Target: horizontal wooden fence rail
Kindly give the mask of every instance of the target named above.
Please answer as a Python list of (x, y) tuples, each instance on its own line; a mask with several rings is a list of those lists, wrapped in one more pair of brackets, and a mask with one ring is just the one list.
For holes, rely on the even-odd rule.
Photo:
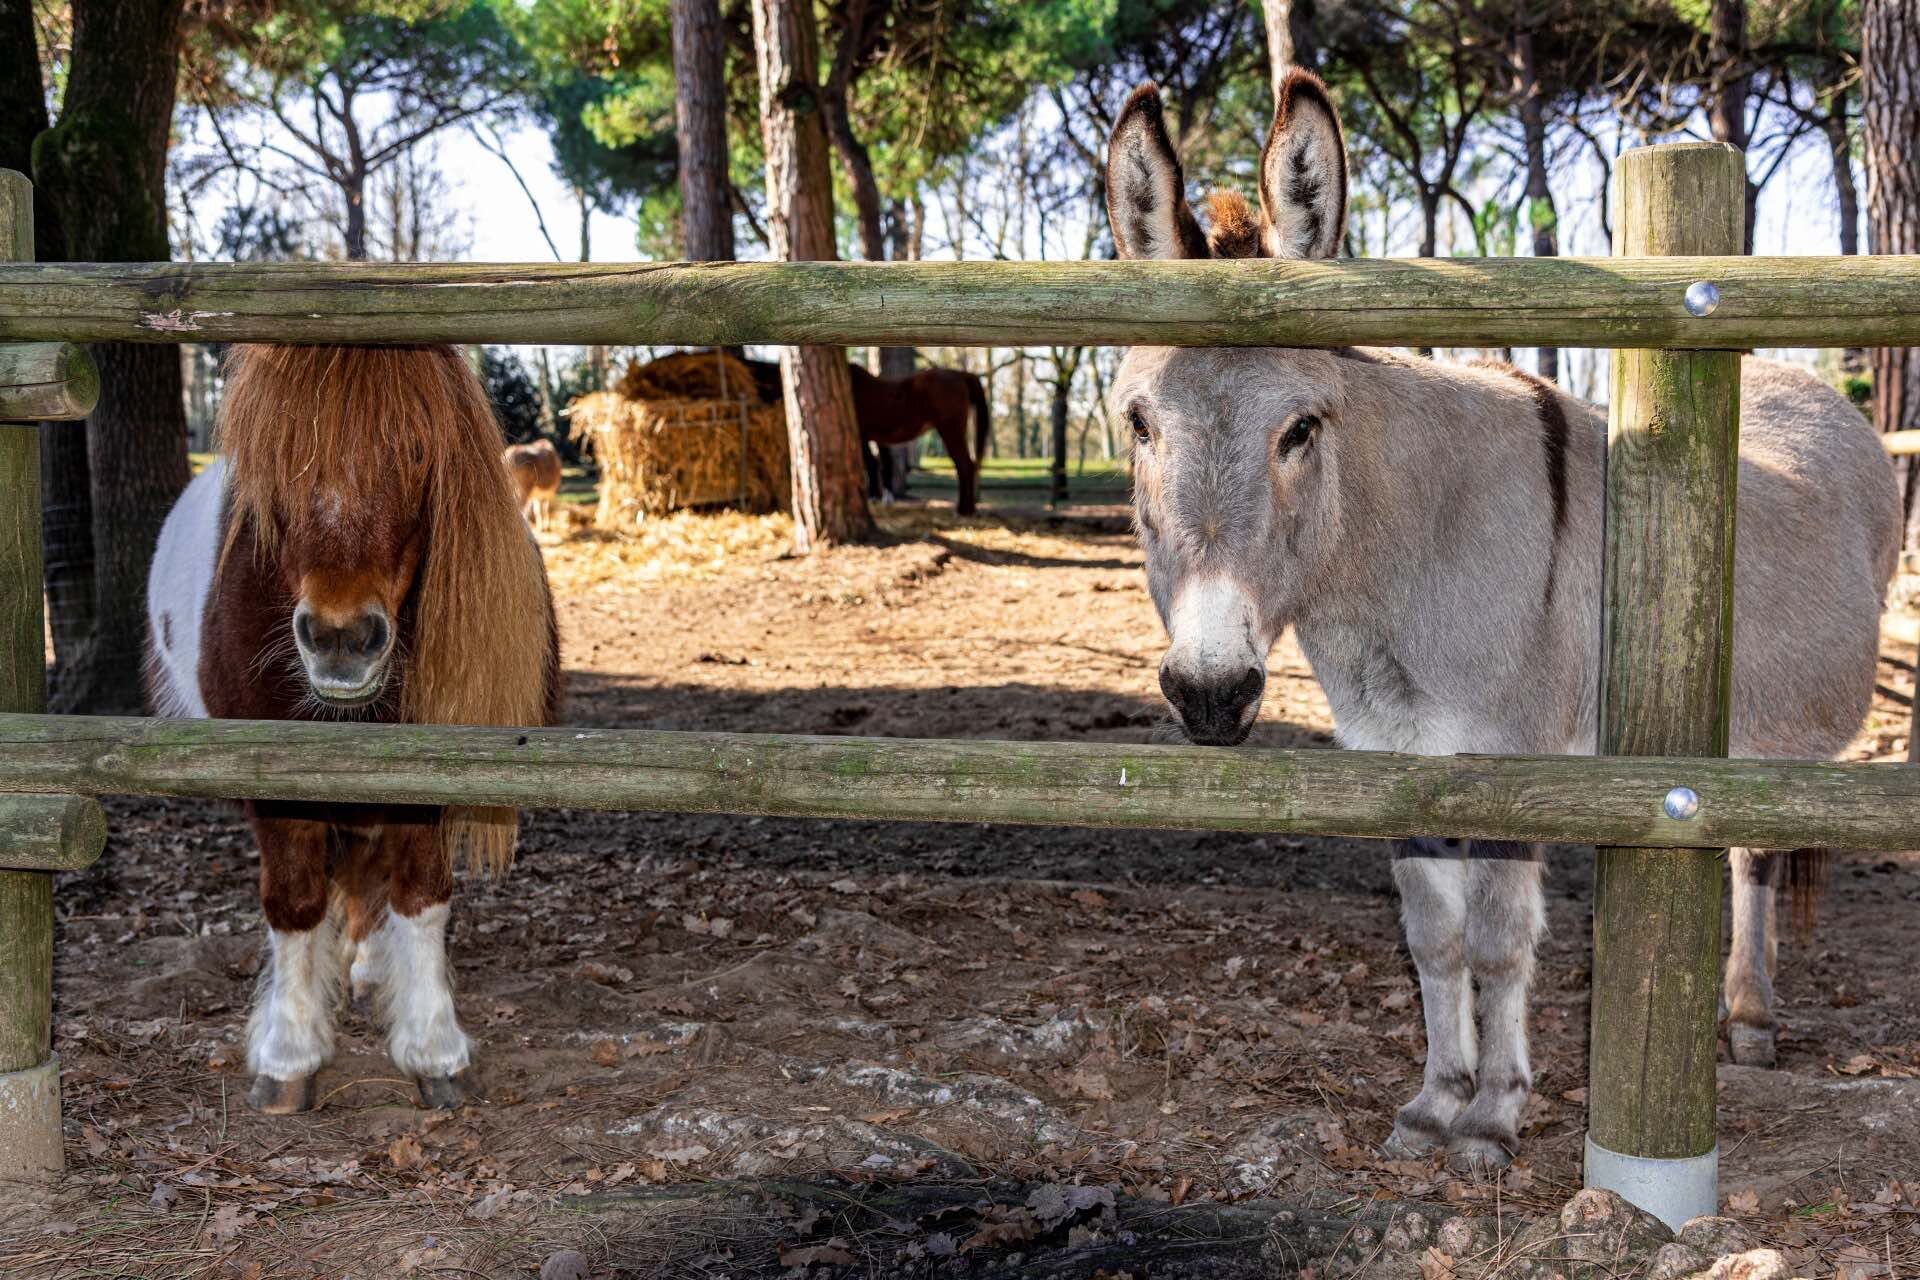
[[(15, 791), (637, 810), (1397, 837), (1418, 834), (1667, 847), (1920, 847), (1920, 771), (1905, 766), (1645, 758), (1422, 756), (1319, 750), (1223, 749), (1087, 743), (884, 739), (559, 728), (534, 730), (305, 722), (215, 721), (0, 715), (0, 789)], [(1677, 821), (1664, 810), (1674, 787), (1690, 788), (1698, 800), (1694, 817)]]
[(1920, 256), (1824, 257), (1385, 259), (1334, 261), (580, 264), (167, 263), (0, 265), (0, 340), (345, 343), (415, 342), (715, 345), (745, 343), (1020, 345), (1026, 344), (1583, 346), (1645, 348), (1920, 345)]

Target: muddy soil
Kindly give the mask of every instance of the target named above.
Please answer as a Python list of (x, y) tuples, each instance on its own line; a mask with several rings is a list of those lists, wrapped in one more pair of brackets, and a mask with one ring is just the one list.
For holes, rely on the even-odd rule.
[[(235, 811), (213, 803), (111, 800), (112, 842), (98, 866), (58, 885), (57, 1047), (65, 1070), (70, 1172), (51, 1193), (18, 1193), (0, 1232), (0, 1274), (289, 1276), (550, 1275), (1011, 1274), (1119, 1274), (1187, 1210), (1277, 1203), (1330, 1211), (1411, 1201), (1514, 1223), (1553, 1215), (1578, 1187), (1587, 1043), (1589, 851), (1556, 851), (1532, 1024), (1536, 1078), (1521, 1161), (1496, 1183), (1378, 1154), (1395, 1108), (1417, 1089), (1422, 1048), (1418, 989), (1399, 937), (1385, 847), (1372, 842), (1142, 832), (548, 812), (528, 815), (518, 867), (507, 882), (463, 884), (451, 939), (462, 1017), (480, 1047), (485, 1101), (452, 1114), (418, 1111), (364, 1011), (349, 1009), (313, 1115), (264, 1119), (244, 1107), (243, 1022), (261, 956), (255, 853)], [(1146, 740), (1160, 711), (1153, 678), (1160, 637), (1122, 510), (1010, 511), (963, 522), (941, 508), (894, 508), (881, 544), (786, 560), (778, 518), (676, 517), (638, 541), (576, 531), (545, 546), (561, 603), (570, 723), (634, 727), (988, 738)], [(1728, 1212), (1808, 1275), (1920, 1254), (1920, 967), (1913, 964), (1920, 854), (1840, 855), (1815, 935), (1782, 948), (1780, 1070), (1721, 1068), (1722, 1184)], [(1291, 640), (1276, 651), (1258, 745), (1329, 746), (1329, 712)], [(1890, 616), (1878, 702), (1854, 758), (1904, 758), (1914, 624)], [(838, 1212), (878, 1187), (909, 1197), (948, 1189), (936, 1208), (855, 1218)], [(867, 1220), (884, 1221), (892, 1253), (869, 1247)], [(756, 1179), (735, 1204), (717, 1180)]]

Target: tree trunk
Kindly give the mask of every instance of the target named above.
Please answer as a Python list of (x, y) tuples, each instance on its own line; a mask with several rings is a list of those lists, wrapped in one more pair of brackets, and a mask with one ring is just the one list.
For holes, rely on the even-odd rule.
[(1313, 70), (1318, 68), (1318, 52), (1314, 29), (1315, 0), (1264, 0), (1263, 13), (1269, 57), (1270, 81), (1274, 98), (1278, 100), (1281, 83), (1288, 71), (1296, 67)]
[(887, 258), (881, 201), (867, 146), (853, 132), (849, 111), (849, 96), (863, 56), (870, 6), (867, 0), (850, 0), (846, 7), (845, 23), (822, 95), (823, 117), (829, 138), (844, 167), (855, 203), (856, 221), (862, 259), (878, 262)]
[(1858, 255), (1859, 200), (1851, 162), (1851, 132), (1847, 109), (1847, 89), (1843, 86), (1835, 89), (1831, 95), (1828, 110), (1821, 116), (1821, 126), (1829, 145), (1839, 224), (1839, 250), (1842, 255)]
[(731, 261), (735, 256), (732, 213), (727, 181), (728, 158), (725, 112), (725, 33), (717, 0), (672, 0), (671, 12), (679, 191), (682, 199), (683, 254), (688, 261)]
[[(94, 597), (92, 515), (86, 429), (82, 423), (58, 424), (40, 431), (44, 584), (54, 645), (56, 679), (60, 665), (73, 662), (92, 630)], [(0, 166), (31, 176), (34, 141), (48, 126), (31, 0), (0, 0)], [(37, 183), (34, 190), (35, 259), (45, 263), (69, 257), (58, 208), (46, 183)]]
[(365, 206), (365, 173), (356, 172), (340, 184), (346, 208), (345, 239), (345, 251), (348, 261), (366, 261), (369, 257), (367, 241), (367, 222)]
[[(1749, 140), (1746, 114), (1753, 80), (1745, 32), (1746, 0), (1711, 0), (1709, 53), (1711, 78), (1707, 114), (1713, 139), (1747, 151)], [(1752, 253), (1758, 190), (1749, 175), (1745, 189), (1745, 253)]]
[(1055, 360), (1056, 374), (1051, 399), (1051, 469), (1050, 502), (1057, 506), (1065, 503), (1069, 496), (1067, 472), (1067, 432), (1071, 387), (1081, 353), (1075, 349), (1071, 361), (1063, 358)]
[[(1515, 33), (1511, 46), (1513, 84), (1525, 146), (1527, 174), (1526, 192), (1528, 220), (1532, 235), (1532, 251), (1535, 257), (1557, 257), (1557, 213), (1548, 176), (1545, 115), (1542, 89), (1539, 83), (1534, 32), (1522, 29)], [(1558, 349), (1543, 347), (1537, 351), (1537, 373), (1545, 381), (1558, 382)]]
[[(768, 231), (773, 257), (784, 261), (835, 259), (831, 178), (821, 114), (822, 94), (816, 81), (818, 56), (812, 0), (751, 0), (766, 176)], [(781, 360), (791, 455), (796, 548), (800, 553), (866, 536), (873, 527), (864, 492), (864, 475), (844, 348), (811, 346), (785, 349)]]
[[(1868, 196), (1870, 252), (1877, 254), (1920, 254), (1920, 149), (1913, 141), (1920, 136), (1920, 30), (1912, 21), (1909, 0), (1866, 0), (1862, 26), (1862, 104)], [(1872, 352), (1874, 424), (1883, 432), (1920, 427), (1920, 363), (1913, 348), (1878, 348)], [(1920, 467), (1909, 460), (1904, 490), (1905, 509), (1910, 531)]]
[[(73, 49), (61, 120), (35, 147), (36, 174), (59, 211), (70, 261), (155, 261), (169, 258), (164, 179), (184, 0), (76, 0), (73, 6)], [(160, 526), (189, 475), (179, 352), (157, 345), (96, 346), (101, 385), (97, 406), (87, 423), (86, 465), (90, 472), (93, 625), (91, 637), (59, 667), (52, 702), (55, 710), (103, 712), (141, 707), (147, 570)], [(56, 490), (73, 482), (77, 462), (70, 455), (44, 472)], [(52, 534), (73, 511), (67, 492), (57, 492)], [(74, 605), (65, 588), (51, 598), (57, 609)], [(55, 623), (71, 644), (73, 617)], [(61, 564), (71, 588), (78, 565)]]
[[(1832, 90), (1825, 112), (1820, 117), (1820, 127), (1828, 140), (1839, 224), (1839, 247), (1841, 254), (1850, 256), (1859, 254), (1859, 198), (1851, 162), (1851, 130), (1848, 114), (1848, 91), (1844, 83)], [(1850, 347), (1843, 350), (1841, 364), (1846, 371), (1857, 374), (1866, 368), (1867, 358), (1864, 348)]]
[[(896, 198), (889, 205), (886, 222), (887, 257), (894, 261), (907, 261), (916, 259), (918, 255), (912, 243), (914, 236), (905, 201)], [(903, 377), (915, 372), (916, 354), (914, 347), (884, 346), (878, 348), (879, 374), (884, 377)]]

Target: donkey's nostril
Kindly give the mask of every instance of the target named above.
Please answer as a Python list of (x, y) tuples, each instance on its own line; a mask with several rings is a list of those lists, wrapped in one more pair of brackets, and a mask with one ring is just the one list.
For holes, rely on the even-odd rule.
[(1163, 693), (1180, 718), (1188, 734), (1195, 743), (1206, 745), (1230, 745), (1244, 740), (1250, 728), (1244, 721), (1248, 707), (1256, 703), (1264, 687), (1264, 672), (1252, 667), (1230, 686), (1224, 680), (1188, 675), (1170, 666), (1163, 666), (1160, 672), (1160, 683)]

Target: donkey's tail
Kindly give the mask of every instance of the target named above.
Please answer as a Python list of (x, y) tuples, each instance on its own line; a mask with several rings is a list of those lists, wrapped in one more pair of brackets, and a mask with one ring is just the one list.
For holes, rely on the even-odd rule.
[(1796, 932), (1804, 937), (1812, 931), (1816, 922), (1818, 904), (1826, 889), (1830, 849), (1823, 847), (1794, 848), (1788, 852), (1784, 887), (1788, 890), (1791, 904), (1791, 919)]
[(983, 463), (991, 435), (990, 405), (981, 378), (969, 372), (965, 374), (968, 396), (972, 407), (975, 431), (974, 450), (974, 460), (977, 468)]

